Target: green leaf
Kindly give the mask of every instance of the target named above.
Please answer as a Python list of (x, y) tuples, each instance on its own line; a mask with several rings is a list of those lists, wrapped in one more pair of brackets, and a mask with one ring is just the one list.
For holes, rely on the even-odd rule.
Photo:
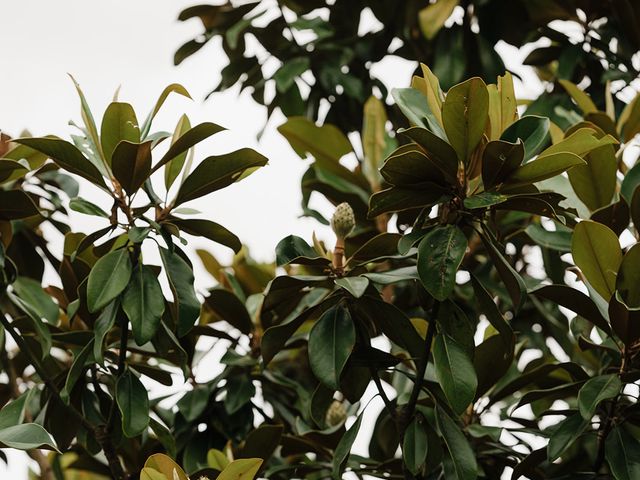
[(187, 90), (181, 85), (173, 83), (175, 84), (171, 84), (164, 89), (158, 99), (153, 109), (148, 116), (143, 124), (141, 128), (141, 139), (145, 139), (150, 131), (151, 125), (153, 120), (167, 98), (171, 93), (175, 93), (186, 97), (191, 99), (191, 97)]
[(239, 238), (234, 234), (223, 226), (210, 220), (198, 219), (180, 219), (173, 217), (168, 221), (175, 225), (181, 230), (189, 234), (196, 236), (200, 236), (230, 248), (236, 253), (241, 252), (242, 244)]
[(447, 136), (436, 115), (429, 106), (427, 97), (419, 91), (413, 88), (397, 88), (392, 90), (392, 95), (397, 105), (412, 125), (428, 129), (440, 138), (446, 140)]
[(426, 461), (428, 450), (428, 435), (423, 423), (426, 420), (420, 415), (414, 417), (404, 432), (402, 451), (404, 462), (411, 473), (415, 475), (419, 472)]
[(524, 147), (524, 160), (529, 160), (539, 153), (549, 140), (549, 136), (550, 122), (548, 118), (531, 115), (527, 115), (510, 125), (502, 134), (500, 139), (513, 144), (517, 143), (521, 140)]
[(61, 167), (71, 173), (81, 176), (95, 185), (105, 190), (107, 190), (100, 172), (89, 159), (84, 156), (73, 144), (55, 137), (44, 137), (42, 138), (24, 138), (14, 140), (15, 142), (29, 147), (45, 154)]
[(135, 193), (151, 175), (151, 148), (152, 142), (148, 141), (140, 144), (137, 144), (126, 141), (121, 141), (114, 150), (112, 157), (112, 170), (115, 177), (129, 195)]
[(278, 127), (278, 131), (286, 138), (291, 146), (299, 156), (304, 157), (307, 152), (318, 160), (324, 160), (332, 162), (336, 162), (343, 156), (351, 152), (352, 148), (351, 144), (346, 136), (336, 127), (330, 124), (326, 124), (322, 126), (317, 126), (311, 121), (303, 117), (291, 117), (285, 123)]
[(631, 309), (636, 309), (640, 308), (640, 244), (637, 243), (628, 250), (622, 259), (616, 279), (616, 288), (620, 296), (626, 305)]
[(58, 450), (53, 439), (45, 429), (38, 424), (32, 423), (17, 425), (7, 427), (0, 430), (0, 445), (21, 450), (44, 449), (57, 451)]
[(191, 267), (178, 255), (163, 248), (159, 248), (162, 261), (167, 273), (170, 287), (174, 297), (173, 309), (177, 325), (177, 331), (178, 337), (182, 337), (190, 331), (199, 315), (200, 311), (200, 303), (195, 294), (194, 285), (194, 276)]
[(602, 375), (592, 378), (583, 385), (578, 394), (578, 405), (580, 413), (585, 420), (591, 420), (598, 406), (602, 401), (613, 398), (618, 395), (622, 387), (622, 382), (617, 374), (611, 374), (607, 375)]
[(455, 185), (458, 181), (457, 175), (458, 173), (458, 160), (456, 152), (451, 145), (427, 129), (418, 127), (413, 127), (408, 129), (400, 129), (397, 133), (407, 136), (422, 148), (425, 155), (429, 158), (430, 162), (439, 168), (449, 183)]
[(310, 68), (310, 61), (308, 57), (297, 57), (288, 60), (276, 71), (272, 77), (275, 81), (278, 92), (283, 93), (287, 91), (295, 82), (295, 79), (300, 76)]
[(41, 320), (40, 314), (29, 304), (9, 291), (6, 294), (11, 301), (23, 311), (27, 314), (27, 318), (29, 319), (34, 331), (36, 339), (39, 343), (42, 351), (42, 359), (46, 358), (50, 353), (52, 346), (52, 339), (50, 330)]
[(74, 211), (88, 215), (96, 216), (105, 218), (109, 218), (109, 214), (101, 208), (93, 203), (80, 197), (76, 197), (71, 199), (69, 203), (69, 207)]
[(582, 221), (574, 229), (572, 248), (573, 259), (593, 288), (608, 302), (615, 290), (617, 272), (622, 260), (622, 254), (616, 234), (604, 225), (591, 221)]
[(615, 480), (635, 480), (640, 478), (640, 444), (635, 436), (632, 435), (621, 425), (614, 428), (609, 434), (606, 439), (605, 446), (605, 457)]
[(101, 129), (101, 143), (106, 162), (111, 166), (112, 155), (117, 146), (121, 141), (125, 140), (131, 143), (140, 143), (140, 131), (137, 118), (132, 106), (126, 103), (113, 102), (106, 109), (102, 120)]
[(18, 276), (12, 286), (17, 295), (25, 301), (40, 317), (45, 319), (50, 323), (54, 325), (58, 323), (59, 312), (59, 308), (50, 295), (44, 291), (39, 281), (23, 276)]
[(326, 386), (335, 390), (340, 390), (340, 376), (355, 345), (356, 333), (354, 324), (348, 309), (342, 306), (338, 305), (325, 312), (314, 325), (309, 334), (308, 350), (310, 365), (315, 376)]
[(547, 449), (548, 460), (552, 462), (558, 459), (579, 437), (584, 431), (591, 421), (585, 420), (581, 415), (576, 413), (568, 417), (557, 425), (548, 442)]
[(159, 168), (171, 162), (172, 166), (168, 167), (176, 176), (181, 171), (177, 167), (180, 162), (178, 158), (196, 144), (219, 132), (226, 130), (225, 128), (210, 122), (204, 122), (188, 130), (177, 138), (174, 138), (172, 144), (157, 164), (153, 168), (150, 173), (154, 174)]
[(460, 161), (466, 166), (470, 160), (471, 154), (480, 141), (484, 132), (488, 117), (489, 95), (485, 84), (480, 78), (474, 77), (451, 88), (448, 92), (444, 102), (442, 112), (444, 128), (450, 143), (456, 152)]
[(592, 211), (596, 210), (605, 206), (609, 205), (614, 194), (616, 186), (617, 161), (613, 145), (607, 145), (593, 150), (585, 157), (586, 164), (577, 166), (569, 170), (568, 175), (572, 186), (575, 192), (582, 202)]
[(414, 208), (428, 207), (447, 200), (449, 197), (445, 195), (444, 190), (441, 186), (432, 183), (428, 185), (422, 185), (420, 189), (396, 187), (383, 190), (375, 193), (370, 197), (369, 204), (368, 218), (373, 218), (384, 213), (398, 212)]
[(363, 413), (360, 413), (353, 424), (342, 436), (334, 451), (333, 462), (332, 476), (334, 480), (342, 480), (342, 472), (343, 472), (349, 456), (350, 452), (358, 434), (362, 421)]
[(564, 79), (559, 79), (558, 81), (576, 103), (583, 113), (583, 115), (598, 111), (598, 109), (594, 103), (589, 96), (576, 85), (569, 81)]
[(116, 401), (122, 417), (122, 430), (125, 436), (130, 438), (135, 437), (141, 434), (146, 430), (149, 423), (149, 401), (147, 391), (136, 375), (135, 376), (128, 368), (118, 379), (116, 385)]
[(122, 248), (108, 253), (97, 261), (89, 274), (87, 286), (87, 296), (88, 308), (90, 312), (96, 312), (103, 308), (121, 293), (122, 293), (127, 286), (132, 272), (132, 267), (129, 252), (126, 248)]
[(494, 186), (500, 184), (521, 165), (524, 158), (524, 145), (519, 139), (516, 144), (500, 140), (488, 142), (483, 152), (482, 167), (482, 178), (485, 189), (489, 189)]
[(263, 460), (259, 458), (251, 458), (247, 459), (241, 459), (235, 460), (228, 464), (217, 478), (216, 480), (253, 480), (262, 466)]
[(19, 178), (25, 175), (30, 170), (22, 164), (17, 161), (9, 159), (4, 158), (0, 158), (0, 183), (11, 181)]
[(13, 220), (25, 218), (40, 214), (38, 208), (28, 194), (20, 190), (0, 190), (0, 220)]
[(585, 161), (577, 155), (569, 152), (561, 152), (543, 156), (540, 156), (535, 160), (520, 166), (509, 175), (505, 182), (510, 187), (532, 184), (558, 175), (574, 166), (581, 165), (586, 165)]
[(572, 233), (568, 230), (557, 229), (554, 231), (548, 231), (541, 225), (537, 223), (532, 223), (525, 229), (525, 233), (536, 243), (542, 247), (562, 252), (571, 252)]
[(158, 328), (165, 309), (164, 297), (158, 279), (151, 268), (140, 264), (133, 272), (128, 286), (123, 296), (122, 307), (130, 321), (135, 341), (139, 345), (143, 345), (152, 339)]
[(547, 156), (558, 153), (566, 152), (576, 154), (574, 155), (582, 156), (596, 149), (609, 145), (614, 145), (618, 143), (616, 139), (610, 135), (604, 135), (591, 127), (582, 127), (574, 131), (568, 136), (561, 141), (552, 145), (540, 153), (540, 157)]
[(94, 348), (94, 358), (97, 363), (104, 364), (104, 357), (103, 353), (104, 339), (108, 333), (115, 324), (118, 313), (120, 308), (120, 304), (118, 300), (113, 300), (100, 314), (94, 324), (94, 340), (93, 344)]
[(342, 277), (334, 280), (335, 284), (339, 286), (349, 292), (352, 296), (356, 298), (360, 298), (365, 292), (369, 284), (369, 280), (365, 277)]
[(256, 151), (248, 148), (244, 148), (230, 153), (218, 156), (211, 156), (202, 161), (184, 181), (181, 186), (175, 201), (176, 205), (198, 198), (225, 187), (239, 180), (247, 170), (252, 169), (266, 165), (267, 159)]
[(471, 274), (471, 280), (479, 312), (485, 315), (490, 323), (501, 336), (505, 346), (510, 346), (513, 342), (513, 330), (504, 318), (498, 307), (489, 293), (475, 275)]
[(459, 3), (459, 0), (441, 0), (429, 5), (419, 11), (418, 17), (421, 30), (427, 40), (432, 40), (444, 25), (446, 20), (450, 17), (456, 7)]
[(418, 247), (418, 271), (422, 283), (426, 290), (435, 298), (441, 301), (446, 299), (451, 293), (455, 285), (456, 274), (464, 256), (467, 246), (467, 240), (463, 232), (454, 225), (438, 226), (432, 230), (423, 238)]
[(457, 480), (475, 480), (478, 475), (478, 468), (475, 455), (464, 435), (454, 420), (452, 420), (442, 408), (436, 407), (436, 421), (441, 434), (444, 440), (452, 460)]
[(34, 390), (30, 389), (23, 393), (16, 399), (4, 405), (0, 411), (0, 430), (20, 424), (24, 421), (26, 406)]
[[(164, 171), (165, 188), (168, 190), (178, 176), (184, 165), (187, 158), (188, 149), (176, 156), (166, 164)], [(172, 145), (191, 128), (190, 121), (186, 115), (182, 115), (175, 128), (172, 138)]]
[(439, 185), (446, 185), (445, 177), (438, 165), (432, 162), (431, 158), (426, 155), (417, 149), (409, 149), (412, 145), (408, 145), (397, 150), (387, 159), (380, 170), (383, 177), (389, 183), (395, 185), (408, 185), (413, 186), (429, 182)]
[(621, 185), (620, 192), (621, 196), (626, 200), (627, 204), (631, 205), (634, 193), (640, 185), (640, 162), (628, 170), (625, 175)]
[(461, 414), (474, 399), (477, 386), (477, 379), (473, 364), (462, 347), (452, 338), (445, 334), (438, 334), (435, 339), (433, 349), (436, 376), (454, 412)]
[(250, 315), (242, 301), (236, 295), (230, 291), (219, 288), (210, 291), (209, 295), (205, 300), (206, 304), (220, 319), (225, 321), (239, 330), (246, 335), (251, 333), (254, 329), (254, 325)]
[(226, 396), (224, 400), (224, 407), (227, 414), (232, 415), (239, 411), (244, 406), (248, 403), (255, 394), (255, 388), (251, 379), (249, 376), (233, 376), (228, 378), (225, 386), (226, 392)]
[(207, 454), (207, 463), (209, 467), (217, 470), (222, 471), (230, 462), (230, 461), (225, 453), (219, 450), (215, 449), (210, 449)]
[(276, 266), (282, 266), (290, 264), (315, 265), (328, 265), (330, 260), (322, 256), (302, 238), (292, 235), (281, 240), (276, 247)]
[(508, 200), (508, 196), (494, 192), (489, 191), (485, 191), (465, 198), (463, 202), (464, 206), (468, 209), (472, 209), (485, 208), (493, 206)]
[(524, 281), (518, 272), (517, 273), (498, 249), (495, 244), (496, 241), (485, 233), (481, 237), (489, 255), (490, 256), (497, 271), (505, 285), (513, 304), (514, 310), (517, 312), (526, 299), (527, 291)]
[(387, 147), (387, 138), (386, 127), (387, 117), (384, 103), (376, 97), (371, 95), (364, 105), (364, 116), (362, 134), (362, 144), (364, 156), (364, 161), (362, 164), (363, 173), (366, 177), (373, 190), (378, 190), (382, 179), (379, 170), (384, 160)]
[(91, 355), (93, 352), (93, 340), (88, 343), (75, 355), (71, 368), (69, 369), (64, 387), (61, 391), (60, 394), (61, 399), (67, 404), (69, 404), (70, 396), (73, 389), (78, 380), (81, 378), (84, 373), (85, 365), (92, 360)]

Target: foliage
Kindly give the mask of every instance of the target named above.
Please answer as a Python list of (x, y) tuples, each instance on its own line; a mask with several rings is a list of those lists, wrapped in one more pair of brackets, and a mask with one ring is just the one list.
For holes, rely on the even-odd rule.
[[(194, 162), (194, 146), (224, 130), (211, 122), (192, 126), (185, 115), (178, 120), (174, 133), (152, 132), (153, 120), (169, 94), (190, 95), (181, 85), (169, 85), (141, 125), (132, 106), (116, 100), (104, 111), (99, 128), (79, 87), (83, 125), (71, 142), (55, 137), (2, 138), (0, 168), (1, 361), (6, 378), (0, 412), (0, 445), (26, 450), (39, 465), (41, 478), (140, 478), (144, 480), (339, 478), (494, 479), (511, 470), (511, 479), (635, 478), (640, 468), (637, 395), (639, 374), (640, 167), (631, 147), (640, 129), (640, 94), (623, 108), (595, 69), (580, 72), (595, 80), (587, 92), (559, 74), (572, 114), (545, 115), (531, 106), (520, 116), (511, 73), (476, 76), (441, 79), (424, 63), (408, 88), (392, 90), (393, 108), (367, 92), (349, 107), (359, 111), (352, 117), (332, 113), (322, 125), (315, 124), (316, 114), (289, 117), (278, 129), (298, 156), (312, 159), (301, 183), (303, 213), (334, 229), (335, 244), (289, 235), (276, 246), (275, 265), (256, 263), (234, 233), (182, 205), (239, 181), (268, 161), (256, 151), (243, 149)], [(201, 16), (210, 37), (224, 33), (225, 48), (243, 53), (241, 32), (254, 29), (252, 5), (193, 8), (182, 17)], [(236, 252), (229, 265), (202, 248), (197, 256), (218, 285), (207, 291), (197, 290), (186, 235), (204, 237)], [(440, 1), (420, 10), (425, 46), (459, 30), (429, 17), (457, 3)], [(358, 24), (344, 2), (336, 1), (322, 41), (333, 42)], [(252, 31), (261, 41), (304, 20), (318, 30), (322, 23), (305, 14), (315, 6), (287, 2), (285, 8), (302, 16), (294, 23)], [(72, 232), (66, 223), (69, 215), (90, 215), (105, 225), (93, 233)], [(489, 21), (481, 10), (504, 14), (492, 1), (466, 3), (467, 21)], [(214, 343), (223, 351), (215, 374), (194, 375)], [(534, 13), (560, 18), (576, 4), (542, 1)], [(311, 195), (320, 194), (337, 208), (331, 218), (312, 208)], [(582, 9), (595, 19), (618, 4)], [(361, 155), (347, 137), (353, 126), (360, 131)], [(90, 202), (85, 191), (99, 192), (111, 208)], [(483, 22), (474, 38), (495, 39)], [(385, 2), (361, 3), (378, 15)], [(64, 236), (63, 249), (56, 248), (52, 228)], [(587, 26), (607, 32), (611, 25), (592, 21)], [(153, 393), (157, 384), (172, 388), (167, 396)], [(373, 424), (372, 436), (365, 438), (363, 422)], [(508, 36), (513, 22), (492, 34)], [(388, 33), (362, 36), (367, 43)], [(532, 39), (519, 27), (520, 43)], [(625, 31), (625, 48), (635, 40)], [(387, 49), (371, 44), (378, 56)]]
[[(250, 90), (255, 101), (268, 107), (269, 114), (279, 107), (286, 116), (301, 116), (334, 124), (344, 132), (358, 131), (363, 121), (363, 104), (370, 95), (377, 92), (386, 99), (388, 87), (371, 72), (371, 66), (391, 55), (431, 66), (445, 90), (471, 76), (479, 76), (489, 83), (505, 71), (504, 61), (494, 47), (501, 41), (518, 48), (528, 45), (534, 47), (524, 63), (537, 67), (541, 79), (550, 81), (565, 80), (581, 85), (588, 78), (587, 89), (600, 109), (604, 107), (603, 87), (606, 81), (622, 80), (626, 85), (640, 74), (631, 57), (640, 50), (640, 38), (636, 27), (640, 19), (640, 6), (634, 1), (596, 2), (581, 0), (439, 0), (430, 3), (422, 0), (387, 1), (383, 0), (306, 0), (278, 0), (276, 9), (272, 0), (245, 2), (233, 0), (220, 5), (197, 5), (183, 10), (178, 18), (183, 21), (198, 18), (205, 29), (202, 34), (181, 46), (175, 54), (175, 63), (179, 64), (211, 41), (220, 39), (228, 61), (213, 92), (222, 91), (237, 84)], [(531, 106), (532, 113), (561, 117), (553, 108), (559, 105), (572, 112), (572, 105), (557, 82), (553, 91), (542, 96)], [(369, 32), (363, 24), (372, 16), (382, 25)], [(396, 128), (403, 126), (404, 119), (393, 109), (390, 117)], [(571, 22), (573, 35), (552, 21)], [(259, 47), (253, 47), (252, 40), (259, 41)], [(453, 14), (457, 21), (446, 20)]]

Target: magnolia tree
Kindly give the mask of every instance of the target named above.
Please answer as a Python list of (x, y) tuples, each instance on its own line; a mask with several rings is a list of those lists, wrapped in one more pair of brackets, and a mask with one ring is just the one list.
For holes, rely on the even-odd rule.
[[(188, 208), (188, 203), (243, 179), (268, 161), (251, 148), (196, 160), (194, 146), (224, 129), (210, 122), (192, 126), (186, 116), (179, 118), (174, 133), (153, 132), (153, 119), (169, 94), (189, 95), (181, 85), (169, 85), (142, 124), (129, 104), (113, 101), (97, 123), (79, 88), (83, 124), (69, 141), (55, 137), (2, 139), (0, 146), (0, 237), (2, 352), (0, 444), (27, 451), (37, 464), (35, 476), (43, 479), (248, 480), (255, 478), (547, 479), (608, 478), (631, 480), (640, 476), (639, 360), (640, 330), (640, 169), (632, 141), (640, 131), (640, 95), (625, 105), (604, 82), (593, 97), (564, 77), (556, 85), (571, 100), (559, 123), (535, 110), (520, 116), (510, 73), (490, 83), (476, 76), (442, 90), (437, 76), (424, 64), (408, 88), (394, 89), (392, 109), (373, 95), (361, 102), (360, 155), (346, 135), (351, 127), (290, 116), (278, 129), (298, 155), (312, 160), (301, 181), (303, 213), (333, 228), (335, 242), (288, 235), (275, 247), (275, 265), (254, 262), (233, 232)], [(192, 235), (232, 248), (237, 253), (230, 264), (221, 263), (207, 249), (195, 252), (217, 285), (206, 292), (194, 288)], [(222, 347), (219, 376), (204, 382), (192, 374), (212, 340)], [(94, 215), (104, 225), (95, 232), (72, 232), (67, 223), (71, 215)], [(315, 209), (312, 197), (320, 195), (337, 207), (330, 217)], [(95, 190), (99, 205), (79, 196), (79, 182), (85, 192)], [(364, 392), (373, 390), (384, 408), (376, 409)], [(174, 395), (160, 396), (153, 383), (173, 388)], [(359, 158), (355, 168), (346, 168), (348, 156)], [(365, 436), (363, 421), (374, 428)]]

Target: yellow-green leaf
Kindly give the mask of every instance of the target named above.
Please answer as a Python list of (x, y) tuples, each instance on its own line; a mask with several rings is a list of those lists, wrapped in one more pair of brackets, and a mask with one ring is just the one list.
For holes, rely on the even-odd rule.
[(460, 0), (436, 0), (436, 2), (431, 4), (419, 11), (419, 24), (423, 34), (426, 39), (430, 40), (435, 37), (440, 30), (444, 25), (446, 21), (451, 15), (458, 4)]
[(259, 458), (250, 458), (248, 459), (241, 459), (231, 462), (221, 473), (217, 478), (217, 480), (253, 480), (257, 474), (263, 462), (263, 460)]

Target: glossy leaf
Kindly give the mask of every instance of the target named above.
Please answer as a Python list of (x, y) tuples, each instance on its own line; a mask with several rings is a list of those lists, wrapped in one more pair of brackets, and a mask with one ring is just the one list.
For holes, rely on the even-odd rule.
[(598, 406), (602, 401), (613, 398), (618, 395), (622, 387), (621, 381), (618, 375), (613, 374), (602, 375), (592, 378), (583, 385), (578, 395), (578, 405), (580, 413), (585, 420), (590, 420), (595, 413)]
[(97, 312), (108, 304), (121, 293), (122, 293), (127, 286), (132, 273), (132, 266), (128, 250), (124, 247), (115, 251), (107, 253), (104, 257), (100, 258), (92, 269), (89, 275), (87, 287), (87, 295), (88, 307), (90, 312)]
[(334, 451), (332, 475), (333, 480), (341, 480), (345, 465), (349, 457), (350, 452), (358, 434), (362, 421), (363, 413), (360, 413), (353, 424), (351, 426), (344, 434), (340, 440)]
[(462, 347), (452, 338), (445, 334), (440, 334), (434, 339), (433, 352), (436, 376), (453, 410), (458, 414), (462, 413), (474, 399), (477, 386), (477, 379), (473, 364)]
[(422, 284), (431, 295), (438, 300), (445, 300), (451, 293), (455, 285), (456, 274), (464, 256), (467, 246), (467, 240), (463, 232), (454, 225), (435, 227), (423, 238), (418, 247), (418, 271)]
[(16, 425), (0, 429), (0, 445), (21, 450), (44, 449), (57, 451), (56, 445), (50, 434), (39, 424), (31, 423)]
[(436, 419), (438, 427), (448, 450), (451, 456), (456, 477), (457, 480), (475, 480), (478, 475), (478, 467), (475, 455), (464, 435), (455, 421), (448, 416), (442, 408), (436, 407)]
[(189, 218), (190, 219), (180, 219), (173, 217), (169, 222), (175, 225), (183, 231), (194, 236), (200, 236), (230, 248), (237, 254), (242, 247), (240, 239), (233, 233), (223, 226), (210, 220)]
[(532, 158), (541, 151), (548, 142), (549, 136), (550, 123), (548, 118), (530, 115), (526, 115), (511, 125), (502, 133), (500, 139), (507, 142), (516, 143), (521, 140), (524, 147), (524, 159), (528, 160)]
[(325, 312), (315, 324), (309, 334), (309, 344), (308, 348), (310, 365), (315, 376), (328, 387), (338, 391), (340, 387), (340, 376), (355, 345), (356, 337), (355, 327), (349, 311), (341, 306), (336, 306)]
[(194, 287), (194, 277), (193, 272), (189, 265), (178, 255), (163, 248), (159, 249), (163, 264), (166, 270), (171, 290), (174, 297), (173, 307), (177, 325), (177, 333), (180, 338), (190, 331), (199, 315), (200, 311), (200, 303), (195, 294)]
[(79, 197), (75, 197), (70, 200), (69, 204), (69, 208), (74, 211), (88, 215), (96, 216), (104, 218), (109, 218), (109, 214), (101, 208), (93, 203), (85, 199)]
[(576, 413), (568, 417), (559, 424), (551, 436), (547, 447), (548, 457), (549, 461), (555, 461), (576, 441), (589, 424), (589, 421), (585, 420), (581, 415)]
[(622, 259), (616, 279), (616, 289), (624, 302), (630, 309), (640, 309), (640, 244), (635, 244), (627, 251)]
[(608, 435), (605, 442), (605, 457), (615, 480), (634, 480), (640, 476), (640, 443), (635, 437), (625, 430), (623, 426), (616, 426)]
[(607, 227), (594, 221), (582, 221), (575, 227), (572, 244), (572, 253), (575, 263), (581, 270), (593, 288), (606, 300), (610, 299), (615, 289), (616, 277), (622, 258), (622, 254), (617, 236)]
[(415, 475), (417, 474), (426, 461), (428, 450), (428, 436), (423, 423), (425, 420), (421, 417), (416, 416), (407, 427), (404, 434), (402, 452), (405, 464), (411, 473)]
[(243, 459), (235, 460), (228, 464), (217, 478), (217, 480), (253, 480), (262, 466), (263, 460), (258, 458), (252, 458), (248, 459)]
[(0, 190), (0, 220), (13, 220), (31, 217), (32, 216), (39, 215), (40, 212), (34, 202), (28, 194), (20, 190)]
[(267, 163), (267, 159), (252, 149), (245, 148), (230, 153), (218, 156), (211, 156), (202, 161), (184, 181), (181, 186), (175, 201), (175, 206), (208, 194), (225, 187), (239, 180), (247, 170), (263, 166)]
[(505, 181), (510, 187), (530, 184), (542, 181), (560, 174), (569, 169), (575, 166), (587, 164), (584, 160), (577, 155), (569, 152), (561, 152), (543, 156), (540, 156), (536, 159), (519, 167), (511, 173)]
[(140, 131), (137, 118), (132, 106), (126, 103), (114, 102), (109, 105), (105, 111), (102, 121), (100, 136), (102, 149), (108, 164), (111, 164), (112, 155), (118, 144), (124, 140), (131, 143), (138, 143), (140, 140)]
[(148, 266), (139, 265), (134, 270), (127, 288), (124, 293), (122, 301), (122, 307), (130, 321), (135, 341), (139, 345), (143, 345), (152, 339), (157, 330), (165, 308), (164, 296), (156, 275)]

